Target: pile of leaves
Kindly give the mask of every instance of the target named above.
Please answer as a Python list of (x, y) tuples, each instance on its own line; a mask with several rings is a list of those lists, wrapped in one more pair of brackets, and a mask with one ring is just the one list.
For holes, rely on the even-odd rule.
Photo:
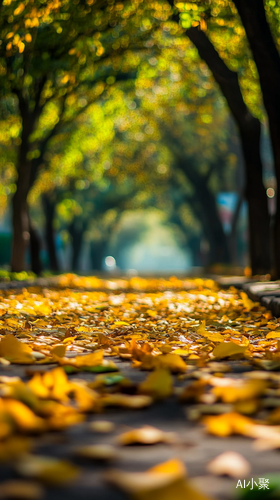
[[(19, 475), (46, 483), (56, 484), (76, 478), (79, 472), (74, 464), (32, 454), (34, 435), (63, 430), (84, 421), (88, 414), (106, 412), (108, 407), (135, 409), (145, 408), (165, 398), (176, 398), (187, 407), (187, 418), (203, 425), (206, 431), (220, 437), (237, 434), (253, 438), (253, 446), (259, 450), (280, 448), (280, 345), (280, 322), (263, 307), (249, 299), (246, 294), (233, 288), (222, 291), (213, 280), (146, 279), (140, 278), (105, 280), (67, 275), (59, 277), (57, 288), (31, 287), (27, 289), (2, 291), (0, 301), (0, 461), (12, 463)], [(136, 498), (160, 498), (163, 490), (167, 498), (205, 498), (193, 490), (186, 477), (186, 471), (183, 463), (175, 459), (151, 469), (145, 473), (135, 473), (112, 470), (107, 473), (106, 478)], [(133, 443), (175, 442), (177, 436), (146, 426), (139, 429), (134, 429), (118, 437), (118, 447)], [(76, 450), (77, 454), (89, 459), (104, 460), (111, 459), (117, 451), (110, 446), (90, 445)], [(239, 456), (221, 461), (209, 468), (212, 473), (239, 474), (243, 458)], [(121, 367), (129, 362), (135, 370), (147, 371), (145, 379), (140, 382), (132, 381), (121, 372)], [(13, 497), (23, 486), (13, 482), (5, 484), (7, 498)], [(93, 424), (98, 432), (110, 432), (112, 423), (102, 420)], [(39, 498), (41, 494), (38, 484), (24, 483), (32, 498)], [(13, 365), (26, 365), (24, 377), (14, 376)]]

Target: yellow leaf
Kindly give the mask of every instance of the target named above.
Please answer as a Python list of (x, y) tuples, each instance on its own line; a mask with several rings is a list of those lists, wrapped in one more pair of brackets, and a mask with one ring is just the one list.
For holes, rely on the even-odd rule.
[(190, 353), (189, 349), (187, 348), (179, 348), (175, 350), (174, 349), (173, 354), (175, 354), (185, 357), (183, 356), (188, 356)]
[(280, 331), (273, 331), (271, 332), (266, 335), (266, 339), (280, 339)]
[(110, 406), (118, 406), (135, 409), (143, 408), (151, 405), (152, 401), (151, 397), (144, 395), (128, 395), (118, 393), (107, 395), (101, 398), (101, 405), (105, 407)]
[[(169, 484), (181, 479), (185, 478), (186, 472), (184, 464), (180, 460), (173, 459), (153, 467), (145, 472), (126, 472), (119, 470), (113, 470), (105, 477), (128, 493), (137, 494), (147, 492), (150, 490), (162, 489), (168, 486)], [(173, 497), (173, 499), (179, 497)]]
[(130, 495), (136, 500), (181, 500), (185, 499), (198, 500), (208, 500), (208, 498), (194, 489), (186, 480), (186, 471), (183, 463), (179, 460), (173, 459), (152, 468), (144, 472), (125, 472), (121, 470), (111, 470), (106, 473), (106, 479), (120, 488)]
[(198, 334), (203, 335), (207, 332), (205, 332), (206, 325), (206, 321), (204, 319), (201, 324), (201, 326), (200, 324), (196, 331)]
[(139, 394), (145, 394), (149, 395), (155, 399), (163, 399), (169, 397), (172, 393), (172, 386), (173, 384), (172, 377), (169, 371), (164, 368), (158, 368), (148, 376), (146, 380), (139, 385), (138, 390)]
[(51, 354), (59, 357), (62, 358), (65, 356), (66, 350), (66, 346), (64, 345), (57, 345), (51, 350)]
[(253, 302), (247, 295), (245, 292), (241, 292), (240, 295), (241, 296), (244, 308), (248, 310), (249, 311), (256, 306), (257, 303)]
[(215, 347), (212, 353), (215, 357), (216, 358), (224, 358), (232, 356), (238, 354), (243, 354), (248, 349), (248, 345), (244, 346), (245, 345), (239, 345), (233, 342), (224, 342)]
[(48, 398), (50, 393), (49, 388), (44, 385), (41, 374), (37, 373), (36, 372), (34, 376), (33, 377), (27, 384), (33, 393), (35, 395), (39, 398), (45, 399)]
[(65, 373), (63, 369), (59, 367), (54, 369), (50, 372), (44, 373), (43, 378), (43, 382), (51, 389), (50, 393), (50, 397), (54, 399), (58, 400), (62, 402), (68, 402), (68, 394), (71, 389), (71, 385), (68, 381), (67, 375)]
[(150, 426), (144, 426), (138, 429), (134, 429), (118, 436), (117, 440), (118, 444), (124, 445), (137, 444), (155, 444), (161, 442), (174, 442), (176, 437), (174, 433), (167, 433), (160, 430), (154, 427)]
[[(237, 380), (233, 379), (227, 379), (226, 378), (226, 383), (219, 387), (215, 387), (211, 390), (215, 395), (225, 403), (234, 403), (240, 401), (247, 401), (258, 397), (263, 394), (267, 387), (267, 383), (263, 380), (257, 379), (244, 380), (238, 379)], [(231, 380), (228, 383), (227, 380)], [(220, 380), (223, 381), (223, 379)]]
[(72, 389), (74, 394), (74, 397), (78, 405), (79, 410), (83, 412), (85, 412), (92, 411), (96, 404), (96, 403), (98, 396), (96, 392), (90, 389), (81, 383), (76, 382), (71, 384)]
[(102, 420), (98, 420), (100, 421), (94, 421), (89, 424), (90, 429), (93, 431), (101, 433), (108, 433), (113, 431), (115, 426), (113, 422)]
[(187, 370), (187, 366), (183, 360), (178, 354), (170, 353), (171, 354), (166, 354), (160, 355), (155, 358), (156, 360), (157, 366), (160, 368), (169, 369), (174, 373), (179, 373), (179, 372), (183, 373)]
[(205, 332), (205, 336), (211, 341), (216, 342), (223, 342), (224, 340), (224, 336), (217, 332), (215, 333), (209, 332)]
[(78, 356), (74, 358), (61, 358), (61, 360), (59, 360), (60, 364), (67, 365), (69, 365), (77, 367), (91, 367), (95, 366), (102, 365), (103, 359), (103, 350), (99, 350), (92, 353), (85, 355)]
[(250, 435), (249, 430), (255, 424), (252, 420), (237, 413), (233, 412), (215, 416), (208, 416), (203, 419), (203, 423), (206, 424), (207, 431), (212, 434), (216, 435), (220, 437), (225, 437), (233, 434)]
[(0, 357), (7, 359), (12, 363), (25, 364), (29, 364), (34, 362), (34, 358), (31, 353), (32, 353), (32, 349), (28, 345), (24, 344), (15, 338), (14, 335), (8, 334), (0, 341)]
[(79, 472), (77, 468), (69, 462), (43, 456), (26, 455), (16, 462), (16, 469), (20, 475), (29, 478), (33, 478), (41, 481), (47, 484), (56, 485), (66, 483), (77, 478)]
[(88, 445), (76, 448), (74, 451), (75, 455), (80, 457), (94, 460), (105, 461), (109, 461), (113, 460), (117, 458), (117, 450), (113, 446), (106, 444), (99, 444), (95, 445)]
[(28, 407), (19, 401), (11, 399), (6, 399), (4, 402), (4, 406), (5, 410), (13, 419), (20, 430), (25, 431), (34, 431), (36, 432), (45, 430), (45, 424), (43, 420), (39, 417), (34, 414)]

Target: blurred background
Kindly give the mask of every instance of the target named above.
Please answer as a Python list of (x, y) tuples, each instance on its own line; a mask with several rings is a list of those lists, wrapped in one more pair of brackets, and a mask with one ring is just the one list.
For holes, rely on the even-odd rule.
[[(238, 128), (226, 101), (208, 66), (186, 34), (186, 27), (194, 25), (191, 8), (187, 11), (182, 25), (175, 16), (169, 2), (162, 1), (139, 7), (139, 1), (128, 12), (126, 3), (108, 2), (112, 7), (111, 12), (90, 1), (85, 3), (83, 21), (75, 20), (78, 1), (66, 9), (70, 17), (50, 7), (47, 13), (33, 15), (29, 3), (16, 15), (18, 24), (12, 28), (8, 3), (1, 22), (1, 29), (8, 41), (5, 56), (0, 61), (0, 76), (3, 82), (0, 103), (0, 267), (5, 270), (31, 270), (35, 273), (73, 271), (87, 274), (92, 272), (165, 273), (196, 273), (204, 269), (225, 272), (250, 266), (246, 173)], [(261, 140), (262, 174), (270, 216), (275, 212), (275, 181), (270, 142), (255, 69), (249, 56), (238, 17), (234, 13), (222, 25), (210, 20), (207, 26), (209, 36), (229, 67), (241, 73), (240, 86), (246, 106), (262, 125)], [(24, 267), (20, 255), (12, 255), (13, 224), (17, 225), (15, 217), (21, 218), (21, 233), (24, 244)], [(15, 202), (15, 193), (20, 192), (20, 177), (27, 179), (26, 203)], [(88, 28), (94, 22), (97, 28), (88, 34)], [(222, 7), (218, 16), (223, 17)], [(21, 19), (25, 27), (22, 33)]]

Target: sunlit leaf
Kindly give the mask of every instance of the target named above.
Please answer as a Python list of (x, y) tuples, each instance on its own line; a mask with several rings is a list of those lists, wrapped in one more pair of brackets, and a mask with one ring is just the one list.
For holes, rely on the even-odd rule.
[(144, 426), (138, 429), (134, 429), (118, 436), (117, 441), (120, 445), (141, 444), (155, 444), (161, 442), (168, 442), (170, 443), (176, 441), (176, 435), (173, 433), (167, 433), (160, 430), (154, 427), (148, 426)]
[(34, 359), (32, 355), (32, 349), (28, 345), (24, 344), (18, 340), (11, 334), (7, 334), (0, 342), (0, 356), (14, 363), (25, 364), (33, 363)]
[(145, 394), (150, 396), (155, 399), (163, 399), (169, 397), (172, 393), (172, 385), (173, 387), (172, 377), (169, 371), (164, 368), (157, 368), (155, 371), (148, 375), (147, 379), (139, 385), (138, 392), (141, 394)]
[(214, 348), (213, 352), (213, 356), (218, 359), (219, 358), (224, 358), (239, 354), (244, 354), (245, 352), (248, 348), (248, 346), (240, 345), (237, 344), (233, 342), (223, 342)]

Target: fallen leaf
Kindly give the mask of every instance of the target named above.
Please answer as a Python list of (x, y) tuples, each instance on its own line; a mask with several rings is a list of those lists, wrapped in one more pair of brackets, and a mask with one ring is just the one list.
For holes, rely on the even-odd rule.
[[(212, 393), (214, 393), (216, 397), (225, 403), (233, 403), (241, 401), (246, 401), (254, 399), (262, 395), (265, 391), (267, 387), (266, 381), (257, 379), (244, 380), (240, 379), (226, 379), (224, 384), (221, 385), (212, 389)], [(223, 379), (220, 380), (223, 381)]]
[(22, 476), (39, 480), (46, 484), (55, 485), (63, 484), (78, 478), (79, 471), (76, 466), (75, 466), (69, 462), (39, 455), (25, 455), (16, 462), (15, 467), (18, 473)]
[(103, 433), (108, 433), (113, 431), (115, 427), (114, 423), (110, 422), (111, 421), (100, 420), (98, 421), (96, 421), (90, 422), (89, 427), (91, 430), (96, 432)]
[(0, 341), (0, 357), (2, 357), (13, 363), (22, 364), (29, 364), (34, 362), (34, 358), (31, 353), (32, 353), (32, 349), (27, 345), (21, 342), (14, 337), (14, 335), (8, 334)]
[(66, 345), (65, 345), (61, 344), (63, 345), (58, 345), (51, 349), (51, 354), (60, 358), (63, 358), (65, 356), (66, 350)]
[(186, 470), (183, 463), (179, 460), (173, 459), (153, 467), (145, 472), (125, 472), (121, 470), (110, 470), (105, 474), (105, 478), (110, 482), (132, 496), (136, 500), (181, 500), (189, 498), (192, 500), (211, 500), (197, 491), (186, 480)]
[(218, 475), (227, 475), (235, 478), (246, 477), (251, 472), (251, 467), (248, 461), (240, 454), (232, 451), (228, 451), (218, 456), (209, 463), (207, 465), (207, 469), (211, 474)]
[(215, 347), (212, 353), (215, 358), (218, 359), (229, 357), (238, 354), (244, 354), (247, 349), (248, 349), (248, 345), (244, 346), (245, 345), (241, 345), (231, 342), (224, 342)]
[(163, 399), (169, 397), (172, 393), (172, 387), (173, 383), (172, 381), (172, 377), (169, 371), (164, 368), (159, 368), (155, 370), (155, 371), (148, 375), (147, 379), (139, 385), (138, 390), (139, 394), (145, 394), (150, 396), (157, 400), (158, 399)]
[(116, 448), (108, 444), (98, 444), (96, 445), (88, 445), (79, 447), (74, 450), (75, 455), (84, 458), (93, 460), (104, 461), (108, 461), (115, 460), (118, 455)]
[(167, 433), (160, 430), (154, 427), (150, 426), (144, 426), (138, 429), (133, 429), (120, 435), (117, 439), (117, 443), (122, 445), (141, 444), (155, 444), (161, 442), (165, 442), (170, 443), (175, 442), (177, 436), (173, 433)]
[(216, 435), (220, 437), (224, 437), (229, 436), (233, 434), (250, 435), (251, 430), (254, 426), (254, 422), (250, 419), (239, 414), (234, 412), (228, 413), (216, 416), (210, 416), (204, 417), (202, 421), (206, 426), (207, 431), (212, 434)]
[(115, 393), (117, 394), (112, 394), (102, 397), (100, 401), (101, 406), (105, 407), (110, 406), (117, 406), (135, 409), (143, 408), (152, 405), (152, 398), (146, 395), (127, 395), (119, 393)]

